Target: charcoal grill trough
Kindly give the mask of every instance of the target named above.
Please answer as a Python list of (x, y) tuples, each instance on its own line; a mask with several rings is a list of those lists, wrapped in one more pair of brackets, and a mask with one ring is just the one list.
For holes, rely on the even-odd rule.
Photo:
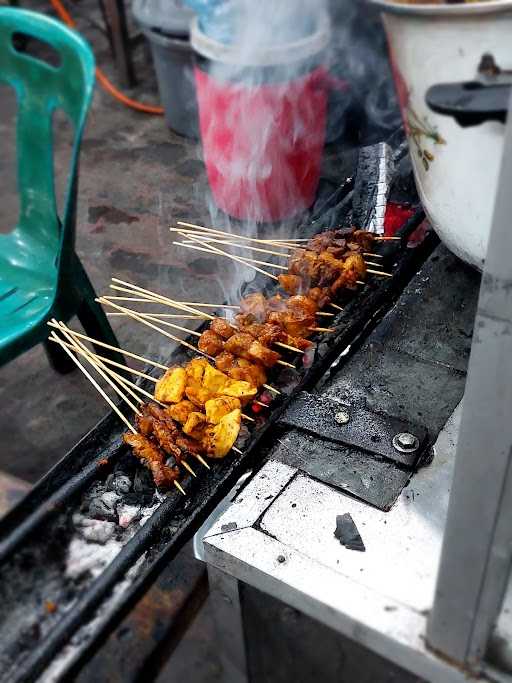
[[(0, 591), (2, 608), (0, 622), (0, 680), (12, 683), (36, 680), (44, 671), (50, 681), (73, 677), (171, 560), (188, 541), (245, 470), (262, 465), (262, 454), (279, 429), (278, 421), (293, 425), (299, 419), (307, 394), (334, 364), (339, 369), (349, 348), (355, 348), (375, 326), (438, 243), (432, 232), (422, 232), (419, 240), (408, 240), (425, 220), (415, 195), (407, 197), (415, 212), (397, 232), (401, 240), (385, 243), (381, 250), (383, 264), (392, 271), (392, 277), (368, 282), (331, 322), (337, 332), (322, 338), (308, 367), (296, 372), (284, 368), (273, 376), (273, 383), (282, 393), (273, 402), (267, 416), (258, 415), (257, 425), (237, 444), (244, 454), (215, 462), (210, 471), (203, 469), (197, 479), (184, 480), (185, 498), (176, 491), (161, 497), (155, 490), (148, 474), (121, 441), (122, 424), (112, 411), (64, 457), (0, 523)], [(337, 189), (303, 228), (304, 236), (310, 236), (330, 225), (351, 225), (355, 183), (351, 178)], [(404, 456), (400, 464), (411, 473), (421, 459), (425, 458), (432, 443), (429, 434), (423, 429), (420, 446), (412, 456)], [(186, 362), (193, 354), (182, 347), (172, 352), (167, 364)], [(250, 286), (268, 292), (273, 288), (258, 276)], [(394, 155), (399, 161), (403, 147)]]

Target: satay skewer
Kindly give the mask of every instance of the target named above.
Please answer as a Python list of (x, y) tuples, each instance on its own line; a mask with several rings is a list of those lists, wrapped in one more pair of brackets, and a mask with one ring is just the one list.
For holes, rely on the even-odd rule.
[[(213, 242), (221, 244), (234, 246), (243, 249), (252, 250), (256, 250), (255, 247), (222, 240), (218, 240), (211, 238), (205, 238), (205, 242)], [(184, 247), (209, 253), (212, 253), (208, 249), (197, 247), (192, 241), (182, 242), (173, 241), (173, 244)], [(246, 257), (241, 257), (246, 261), (277, 268), (280, 269), (287, 270), (287, 266), (280, 265), (257, 260)], [(259, 251), (287, 259), (291, 258), (294, 254), (286, 254), (264, 249), (256, 249)], [(366, 265), (382, 268), (382, 264), (369, 261), (365, 261)], [(363, 253), (363, 257), (370, 254), (365, 252)], [(290, 246), (290, 249), (296, 250), (296, 247)], [(376, 254), (371, 254), (373, 256), (381, 256)], [(181, 234), (182, 234), (179, 230), (175, 230)]]
[[(73, 350), (83, 356), (110, 385), (125, 402), (133, 409), (134, 407), (126, 396), (124, 396), (115, 383), (116, 382), (136, 400), (140, 404), (145, 402), (130, 388), (132, 387), (136, 389), (146, 397), (164, 407), (166, 406), (159, 401), (154, 396), (108, 367), (98, 359), (99, 357), (91, 351), (82, 343), (78, 340), (74, 340), (74, 344), (69, 344), (62, 342), (61, 344)], [(65, 336), (68, 340), (72, 340), (71, 330), (62, 323), (52, 320), (52, 321)], [(195, 472), (183, 457), (178, 463), (184, 467), (192, 476), (197, 477)], [(133, 411), (138, 415), (142, 415), (136, 407)], [(156, 382), (155, 378), (145, 375), (145, 377)], [(126, 367), (116, 363), (122, 368)], [(202, 464), (207, 465), (203, 460)]]
[[(57, 336), (55, 332), (52, 332), (50, 338), (61, 346), (61, 348), (65, 351), (100, 394), (126, 425), (133, 434), (137, 434), (136, 430), (130, 422), (117, 407), (87, 370), (80, 362), (74, 354), (68, 349), (66, 344)], [(173, 485), (185, 496), (187, 495), (181, 485), (175, 480), (173, 480)], [(98, 367), (91, 363), (98, 372)], [(60, 328), (59, 328), (64, 335), (66, 333)]]
[[(125, 308), (107, 300), (99, 303), (106, 305), (112, 305), (127, 316), (132, 317), (142, 322), (148, 322), (152, 320), (151, 314), (147, 314), (133, 311), (132, 309)], [(159, 320), (160, 324), (168, 326), (188, 333), (199, 338), (201, 337), (201, 333), (191, 329), (182, 327), (163, 320)], [(282, 360), (276, 360), (277, 364), (294, 369), (296, 369), (294, 365)], [(284, 345), (287, 349), (299, 352), (303, 352), (299, 349), (288, 345)], [(185, 345), (195, 349), (197, 348), (187, 343), (183, 340), (179, 340)], [(198, 352), (213, 360), (210, 356), (197, 349)], [(153, 325), (153, 328), (165, 333), (164, 331)]]
[[(133, 358), (147, 365), (150, 365), (166, 371), (169, 369), (168, 366), (153, 360), (133, 353), (112, 345), (110, 345), (73, 330), (69, 330), (72, 335), (81, 339), (83, 339), (95, 345), (101, 346)], [(267, 384), (261, 385), (266, 389), (280, 396), (281, 392), (272, 386)], [(58, 325), (51, 322), (46, 323), (51, 327), (59, 329)], [(127, 370), (136, 374), (134, 370), (125, 366)], [(200, 353), (198, 349), (192, 347), (196, 352)], [(266, 403), (261, 405), (268, 407)], [(153, 396), (151, 400), (155, 400)], [(58, 340), (60, 344), (62, 342)], [(259, 401), (253, 401), (257, 403)]]
[[(237, 257), (227, 252), (218, 249), (212, 245), (208, 246), (209, 245), (198, 238), (192, 236), (193, 240), (202, 244), (208, 248), (198, 248), (201, 251), (212, 252), (221, 254), (236, 261), (240, 262), (252, 267), (257, 270), (277, 280), (277, 277), (258, 268), (258, 267), (251, 264), (248, 259)], [(392, 274), (382, 271), (377, 271), (370, 269), (365, 269), (368, 274), (381, 275), (385, 277), (392, 277)], [(366, 283), (358, 279), (355, 283), (363, 285)], [(196, 248), (192, 245), (186, 245), (193, 249)]]

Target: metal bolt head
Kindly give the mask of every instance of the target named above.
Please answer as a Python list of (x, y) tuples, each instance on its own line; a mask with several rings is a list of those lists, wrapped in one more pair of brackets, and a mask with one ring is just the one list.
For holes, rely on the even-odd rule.
[(285, 556), (281, 555), (280, 554), (277, 558), (277, 561), (280, 563), (284, 563), (286, 560)]
[(350, 414), (348, 410), (344, 409), (342, 409), (335, 414), (334, 418), (338, 424), (343, 425), (347, 424), (350, 420)]
[(407, 453), (416, 451), (419, 447), (419, 439), (415, 435), (406, 432), (402, 432), (395, 435), (393, 439), (393, 444), (394, 448), (400, 452), (407, 452)]

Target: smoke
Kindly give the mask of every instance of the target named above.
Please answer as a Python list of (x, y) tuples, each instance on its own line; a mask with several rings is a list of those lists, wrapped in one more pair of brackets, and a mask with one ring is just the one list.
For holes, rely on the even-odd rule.
[[(223, 1), (190, 0), (190, 4), (200, 10), (199, 29), (193, 42), (199, 56), (196, 68), (196, 89), (200, 115), (201, 153), (208, 173), (209, 189), (207, 199), (211, 226), (248, 237), (293, 237), (306, 209), (313, 204), (317, 191), (326, 140), (340, 139), (350, 124), (355, 131), (355, 142), (364, 142), (369, 132), (382, 140), (399, 124), (399, 115), (386, 55), (384, 34), (375, 10), (352, 0), (326, 0), (249, 0)], [(211, 255), (222, 264), (219, 282), (227, 301), (235, 302), (240, 298), (242, 286), (256, 276), (255, 266), (245, 266), (222, 257)], [(283, 264), (284, 260), (228, 246), (219, 247), (235, 255)], [(259, 264), (259, 267), (275, 275), (283, 271)]]
[(402, 123), (387, 52), (386, 38), (377, 7), (369, 2), (353, 2), (353, 0), (331, 0), (330, 11), (333, 25), (330, 62), (330, 70), (337, 78), (346, 80), (350, 86), (341, 97), (334, 93), (330, 103), (328, 139), (333, 140), (340, 134), (351, 135), (355, 144), (366, 145), (386, 140)]

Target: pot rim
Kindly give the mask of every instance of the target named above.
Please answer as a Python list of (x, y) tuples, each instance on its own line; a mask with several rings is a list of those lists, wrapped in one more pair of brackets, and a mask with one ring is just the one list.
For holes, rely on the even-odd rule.
[(493, 0), (478, 2), (455, 4), (433, 4), (429, 3), (415, 4), (400, 3), (392, 0), (369, 0), (387, 13), (421, 16), (463, 16), (468, 17), (476, 15), (507, 12), (512, 10), (512, 0)]

